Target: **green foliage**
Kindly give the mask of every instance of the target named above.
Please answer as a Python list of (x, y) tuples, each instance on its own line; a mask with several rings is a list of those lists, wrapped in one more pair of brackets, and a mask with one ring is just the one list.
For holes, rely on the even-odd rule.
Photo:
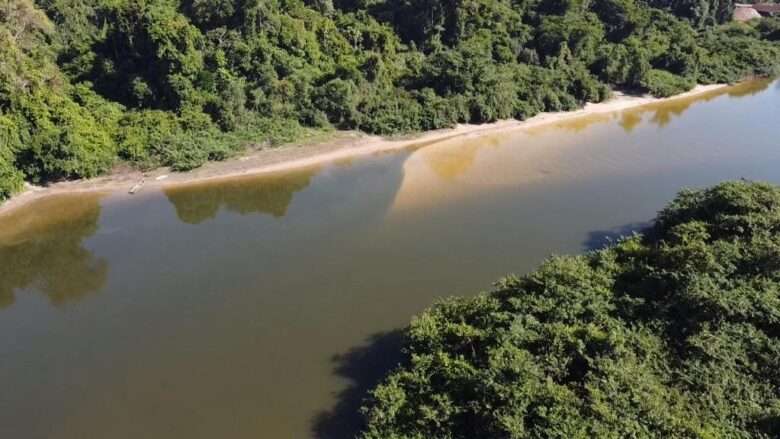
[(701, 39), (701, 45), (707, 56), (703, 59), (700, 80), (704, 82), (733, 82), (745, 77), (755, 75), (774, 75), (778, 73), (780, 66), (780, 45), (775, 41), (770, 41), (773, 36), (772, 25), (776, 26), (777, 19), (773, 21), (761, 21), (757, 23), (734, 23), (711, 31), (707, 31)]
[(10, 159), (7, 151), (2, 151), (2, 157), (0, 157), (0, 199), (8, 198), (15, 193), (21, 190), (23, 183), (23, 177), (20, 171), (16, 169)]
[(19, 128), (13, 120), (6, 116), (0, 113), (0, 200), (7, 198), (20, 190), (24, 181), (24, 177), (21, 172), (16, 167), (14, 161), (16, 152), (22, 148), (22, 141), (19, 135)]
[(109, 98), (136, 107), (145, 107), (169, 109), (179, 109), (188, 101), (195, 98), (194, 82), (204, 67), (204, 56), (201, 49), (205, 43), (203, 35), (184, 15), (177, 11), (177, 2), (165, 0), (117, 2), (100, 9), (107, 27), (102, 31), (106, 33), (105, 38), (96, 43), (94, 64), (86, 79), (94, 80), (96, 89)]
[[(52, 25), (43, 13), (26, 0), (8, 1), (0, 15), (0, 56), (3, 60), (0, 66), (0, 110), (7, 114), (4, 127), (14, 125), (16, 147), (10, 148), (11, 152), (4, 152), (4, 168), (11, 162), (18, 172), (3, 172), (17, 180), (20, 172), (27, 178), (34, 181), (53, 179), (94, 176), (109, 169), (115, 158), (115, 145), (108, 131), (96, 118), (90, 109), (76, 101), (71, 94), (73, 88), (55, 64), (54, 52), (49, 45), (52, 29)], [(99, 106), (95, 102), (103, 100), (93, 94), (90, 103), (96, 110)]]
[(364, 412), (368, 423), (361, 438), (494, 438), (549, 437), (572, 438), (608, 437), (773, 438), (780, 434), (780, 188), (765, 184), (730, 181), (706, 190), (684, 191), (659, 214), (655, 225), (643, 236), (630, 237), (608, 248), (581, 256), (551, 258), (530, 275), (499, 280), (494, 291), (474, 297), (445, 299), (414, 319), (406, 331), (405, 362), (373, 390)]
[(717, 0), (666, 1), (596, 0), (589, 2), (562, 0), (462, 0), (450, 2), (423, 0), (35, 0), (6, 0), (0, 12), (0, 111), (17, 127), (22, 146), (5, 155), (4, 162), (32, 182), (93, 176), (108, 170), (117, 158), (145, 168), (162, 166), (188, 170), (208, 160), (223, 159), (249, 144), (270, 145), (296, 140), (315, 129), (357, 129), (381, 135), (449, 127), (457, 123), (480, 123), (509, 118), (525, 119), (540, 112), (569, 110), (606, 99), (615, 86), (663, 96), (683, 91), (697, 83), (732, 82), (749, 76), (775, 74), (780, 60), (777, 19), (715, 27), (731, 15), (732, 2)]
[(695, 86), (695, 84), (692, 79), (679, 76), (664, 70), (652, 69), (645, 74), (644, 78), (640, 82), (642, 86), (655, 96), (666, 97), (681, 93), (689, 90)]
[(15, 166), (14, 162), (15, 152), (21, 148), (21, 140), (18, 134), (18, 128), (14, 122), (4, 115), (0, 114), (0, 199), (8, 198), (13, 194), (21, 189), (23, 182), (23, 175)]
[(714, 24), (727, 22), (731, 20), (736, 3), (759, 3), (759, 1), (736, 2), (731, 0), (649, 0), (646, 2), (651, 6), (656, 8), (668, 10), (677, 16), (687, 19), (693, 24), (698, 27), (710, 26)]
[(114, 144), (108, 133), (98, 123), (88, 110), (67, 98), (61, 98), (55, 95), (49, 95), (38, 101), (32, 101), (27, 109), (28, 112), (33, 112), (30, 145), (28, 152), (30, 161), (23, 165), (28, 175), (34, 175), (41, 180), (78, 177), (93, 177), (108, 170), (112, 165), (115, 155)]
[(772, 20), (767, 19), (761, 21), (757, 24), (757, 28), (760, 33), (762, 38), (771, 41), (776, 41), (780, 40), (780, 18), (776, 18)]
[(121, 119), (118, 138), (119, 154), (121, 158), (135, 163), (143, 168), (151, 168), (162, 165), (162, 157), (165, 153), (181, 134), (181, 128), (178, 120), (174, 114), (160, 110), (130, 111)]

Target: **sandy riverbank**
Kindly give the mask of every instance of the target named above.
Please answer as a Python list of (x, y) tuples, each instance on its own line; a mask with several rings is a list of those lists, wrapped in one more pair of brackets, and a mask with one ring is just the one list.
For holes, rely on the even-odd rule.
[(567, 112), (543, 113), (525, 121), (509, 120), (479, 125), (463, 124), (450, 129), (437, 130), (402, 138), (386, 138), (351, 132), (336, 133), (330, 140), (308, 145), (285, 146), (277, 148), (250, 152), (223, 162), (211, 162), (198, 169), (184, 173), (173, 173), (164, 168), (146, 172), (127, 169), (119, 169), (112, 173), (95, 179), (61, 182), (42, 187), (29, 186), (25, 191), (0, 205), (0, 216), (40, 198), (57, 194), (83, 192), (135, 192), (213, 180), (234, 178), (240, 176), (279, 172), (383, 152), (424, 145), (462, 136), (479, 136), (492, 133), (532, 128), (594, 114), (615, 112), (665, 101), (689, 98), (707, 94), (723, 92), (727, 85), (698, 86), (689, 92), (663, 99), (646, 96), (634, 96), (617, 93), (612, 99), (602, 103), (590, 103), (580, 110)]

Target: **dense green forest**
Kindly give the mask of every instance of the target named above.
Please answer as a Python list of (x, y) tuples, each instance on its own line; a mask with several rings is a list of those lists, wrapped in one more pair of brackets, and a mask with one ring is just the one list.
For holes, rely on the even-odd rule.
[(642, 236), (629, 237), (606, 248), (580, 256), (552, 257), (529, 275), (500, 280), (493, 291), (473, 298), (454, 298), (443, 301), (413, 320), (405, 335), (405, 362), (374, 390), (365, 411), (368, 423), (362, 439), (588, 438), (780, 438), (780, 187), (749, 182), (727, 182), (706, 190), (684, 191), (659, 214), (654, 225)]
[(185, 171), (210, 160), (220, 160), (250, 144), (263, 145), (290, 141), (312, 130), (338, 128), (385, 134), (447, 127), (459, 122), (481, 123), (504, 118), (527, 118), (541, 111), (571, 110), (587, 102), (607, 99), (611, 87), (623, 87), (665, 96), (689, 89), (696, 83), (731, 82), (750, 75), (774, 74), (780, 60), (780, 23), (774, 18), (743, 24), (727, 24), (734, 4), (728, 0), (100, 0), (0, 0), (0, 200), (19, 190), (24, 180), (36, 183), (99, 175), (121, 160), (145, 169), (163, 165)]

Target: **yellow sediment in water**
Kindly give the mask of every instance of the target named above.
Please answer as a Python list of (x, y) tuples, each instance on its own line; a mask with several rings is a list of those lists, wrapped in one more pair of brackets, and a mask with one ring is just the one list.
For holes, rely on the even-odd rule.
[(51, 228), (64, 227), (86, 216), (92, 216), (99, 211), (99, 200), (105, 195), (97, 192), (62, 194), (48, 196), (35, 200), (20, 208), (9, 211), (0, 216), (0, 246), (9, 246), (50, 234)]
[(56, 306), (73, 301), (89, 293), (99, 290), (105, 282), (108, 269), (106, 261), (95, 257), (83, 245), (83, 241), (97, 231), (100, 212), (99, 200), (103, 196), (98, 193), (88, 193), (52, 196), (40, 199), (0, 217), (0, 261), (13, 261), (13, 263), (0, 263), (0, 309), (15, 303), (15, 290), (34, 287), (48, 297), (49, 301)]
[[(743, 83), (732, 87), (717, 89), (693, 96), (647, 104), (639, 107), (607, 113), (594, 113), (550, 123), (472, 137), (468, 136), (454, 138), (418, 147), (404, 163), (403, 181), (390, 211), (396, 212), (423, 207), (431, 203), (443, 203), (484, 191), (529, 184), (544, 179), (548, 182), (579, 177), (585, 169), (600, 169), (608, 165), (584, 167), (577, 160), (593, 160), (586, 154), (576, 152), (576, 146), (597, 133), (587, 128), (616, 121), (619, 127), (629, 134), (644, 123), (662, 129), (696, 103), (709, 101), (722, 96), (739, 97), (757, 93), (771, 85), (771, 79)], [(641, 163), (622, 163), (624, 170)]]

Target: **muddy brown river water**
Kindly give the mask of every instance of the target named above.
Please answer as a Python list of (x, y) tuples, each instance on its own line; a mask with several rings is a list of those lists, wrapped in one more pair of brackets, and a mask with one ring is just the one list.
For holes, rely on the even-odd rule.
[(763, 80), (692, 98), (661, 103), (617, 113), (596, 115), (510, 133), (452, 139), (440, 143), (284, 173), (199, 184), (134, 196), (87, 194), (47, 197), (0, 218), (0, 438), (129, 438), (348, 438), (358, 429), (357, 408), (364, 393), (397, 359), (398, 329), (440, 296), (484, 291), (503, 274), (529, 272), (549, 254), (587, 251), (642, 227), (682, 187), (700, 187), (728, 179), (746, 178), (780, 183), (780, 83)]

